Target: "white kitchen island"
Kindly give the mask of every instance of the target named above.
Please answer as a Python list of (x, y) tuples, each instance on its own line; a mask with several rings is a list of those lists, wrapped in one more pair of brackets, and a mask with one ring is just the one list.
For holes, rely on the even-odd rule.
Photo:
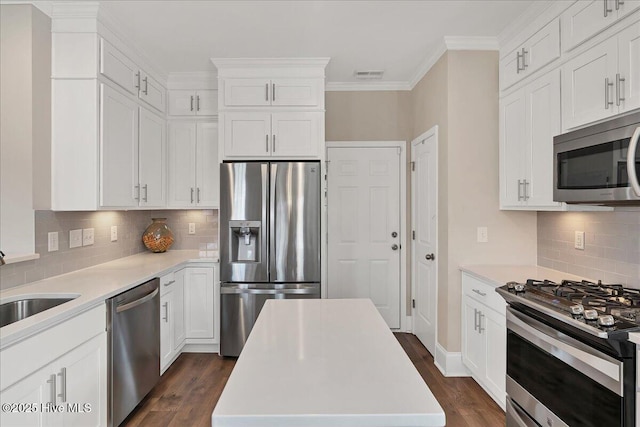
[(445, 413), (395, 338), (371, 301), (367, 299), (315, 299), (311, 300), (268, 300), (260, 314), (256, 323), (212, 414), (212, 427), (273, 427), (294, 426), (298, 427), (381, 426), (445, 426)]

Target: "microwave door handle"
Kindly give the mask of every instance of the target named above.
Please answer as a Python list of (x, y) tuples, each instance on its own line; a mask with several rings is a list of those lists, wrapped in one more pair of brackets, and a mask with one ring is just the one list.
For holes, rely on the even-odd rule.
[(640, 127), (637, 127), (631, 139), (627, 155), (627, 169), (630, 183), (633, 190), (639, 198), (640, 196), (640, 183), (638, 179), (638, 175), (636, 169), (636, 159), (637, 155), (640, 136)]

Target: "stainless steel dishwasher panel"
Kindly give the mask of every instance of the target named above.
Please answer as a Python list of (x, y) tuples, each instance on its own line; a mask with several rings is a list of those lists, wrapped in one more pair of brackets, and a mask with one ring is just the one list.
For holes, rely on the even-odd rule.
[(222, 283), (221, 288), (221, 334), (220, 355), (225, 356), (239, 356), (242, 349), (265, 302), (269, 299), (305, 299), (320, 298), (320, 283), (255, 284)]
[(159, 279), (156, 278), (114, 297), (107, 302), (109, 341), (109, 364), (108, 393), (109, 407), (108, 426), (118, 426), (158, 382), (160, 377), (160, 342), (159, 319), (160, 315), (159, 298)]

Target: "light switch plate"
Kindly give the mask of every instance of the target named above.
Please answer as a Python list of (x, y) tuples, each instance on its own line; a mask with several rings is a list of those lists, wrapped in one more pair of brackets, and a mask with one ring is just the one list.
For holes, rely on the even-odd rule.
[(94, 228), (88, 228), (82, 230), (82, 245), (85, 246), (93, 245), (94, 243)]
[(477, 242), (481, 243), (485, 243), (488, 242), (488, 228), (486, 227), (477, 227)]
[(111, 226), (110, 231), (110, 240), (113, 242), (118, 240), (118, 227), (114, 225), (115, 226)]
[(82, 247), (83, 237), (82, 229), (77, 229), (75, 230), (70, 230), (69, 235), (69, 248), (73, 248)]
[(59, 243), (58, 232), (49, 232), (48, 235), (48, 250), (49, 252), (58, 251), (59, 249)]
[(195, 223), (189, 223), (188, 226), (188, 234), (195, 234), (196, 232), (196, 230)]
[(585, 248), (585, 232), (583, 231), (575, 231), (575, 236), (574, 245), (575, 249), (584, 250)]

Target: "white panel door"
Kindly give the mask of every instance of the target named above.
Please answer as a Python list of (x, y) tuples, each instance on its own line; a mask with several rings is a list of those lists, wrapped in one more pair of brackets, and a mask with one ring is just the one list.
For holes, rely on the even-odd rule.
[(214, 339), (214, 279), (213, 268), (208, 268), (198, 267), (198, 268), (185, 268), (185, 302), (186, 338), (197, 338)]
[(618, 66), (617, 38), (613, 37), (590, 49), (563, 65), (561, 70), (562, 74), (562, 125), (564, 129), (569, 129), (614, 115), (618, 112), (615, 103), (615, 78)]
[(286, 113), (272, 113), (272, 140), (271, 155), (276, 156), (299, 157), (317, 157), (319, 153), (321, 134), (320, 128), (322, 113), (295, 113), (290, 112)]
[(552, 206), (560, 204), (553, 202), (553, 137), (561, 133), (560, 108), (560, 70), (558, 69), (536, 79), (526, 89), (526, 129), (525, 134), (527, 138), (525, 146), (527, 150), (525, 169), (527, 179), (527, 183), (524, 189), (528, 206)]
[(164, 207), (166, 203), (166, 125), (165, 119), (140, 106), (139, 111), (139, 177), (138, 181), (140, 186), (140, 206), (151, 207)]
[(400, 176), (400, 149), (396, 147), (375, 147), (345, 148), (332, 147), (328, 149), (329, 170), (328, 177), (328, 298), (370, 298), (378, 309), (390, 328), (400, 328)]
[(564, 51), (568, 51), (599, 32), (616, 21), (616, 13), (614, 9), (614, 0), (583, 0), (576, 2), (561, 15), (562, 21), (562, 41)]
[(194, 90), (169, 90), (169, 96), (168, 107), (169, 115), (174, 116), (192, 116), (196, 114), (195, 107), (196, 96)]
[(100, 158), (100, 205), (104, 207), (133, 207), (138, 205), (139, 190), (138, 186), (138, 107), (135, 101), (106, 85), (101, 83)]
[(316, 106), (320, 104), (321, 100), (320, 94), (322, 93), (322, 79), (275, 79), (271, 81), (272, 87), (272, 100), (271, 105), (278, 106)]
[(506, 321), (505, 317), (489, 309), (483, 308), (479, 319), (478, 319), (481, 332), (486, 342), (485, 367), (486, 385), (493, 394), (504, 404), (506, 395), (506, 379), (505, 375), (506, 369)]
[(174, 310), (174, 295), (173, 288), (171, 288), (162, 295), (160, 299), (160, 364), (161, 372), (166, 370), (174, 355), (174, 339), (172, 319), (172, 315), (171, 311)]
[(271, 88), (269, 79), (224, 79), (224, 98), (225, 106), (267, 106), (271, 104)]
[(485, 370), (485, 361), (486, 340), (479, 330), (479, 320), (481, 305), (470, 297), (464, 295), (463, 300), (462, 327), (462, 358), (464, 364), (472, 373), (484, 378)]
[(172, 310), (173, 316), (172, 322), (173, 326), (173, 340), (174, 352), (177, 352), (182, 346), (186, 338), (185, 317), (185, 302), (184, 293), (185, 271), (186, 270), (182, 269), (175, 272), (174, 277), (175, 282), (172, 284), (173, 288), (173, 301), (174, 305)]
[(209, 116), (218, 114), (218, 90), (198, 90), (196, 93), (195, 106), (195, 110), (197, 115), (202, 116)]
[(525, 93), (522, 89), (500, 100), (500, 156), (500, 185), (501, 189), (500, 200), (501, 207), (520, 206), (522, 198), (522, 189), (525, 176), (524, 166), (525, 146)]
[(161, 112), (165, 112), (166, 108), (166, 92), (164, 88), (161, 84), (145, 73), (142, 73), (142, 78), (140, 86), (139, 95), (140, 99)]
[(640, 107), (640, 21), (621, 32), (618, 37), (619, 55), (619, 75), (625, 81), (618, 81), (619, 87), (619, 95), (620, 99), (616, 99), (618, 105), (619, 103), (620, 112), (629, 111)]
[(412, 174), (412, 229), (416, 236), (412, 241), (412, 276), (415, 306), (413, 312), (413, 328), (416, 335), (431, 354), (435, 356), (436, 342), (437, 316), (437, 264), (436, 260), (437, 242), (437, 132), (430, 132), (425, 139), (413, 142), (411, 156), (414, 167)]
[(224, 134), (225, 156), (248, 157), (252, 157), (256, 156), (263, 157), (271, 155), (271, 114), (267, 113), (245, 112), (227, 112), (224, 116)]
[(168, 156), (169, 171), (169, 206), (186, 207), (195, 205), (196, 171), (196, 124), (189, 122), (185, 123), (175, 122), (170, 122), (169, 127)]
[(218, 148), (218, 128), (217, 123), (209, 123), (199, 122), (197, 126), (196, 174), (196, 205), (206, 207), (219, 207), (219, 171)]
[(136, 64), (105, 40), (100, 38), (100, 73), (114, 82), (130, 93), (136, 95), (140, 84), (140, 73)]
[(56, 376), (50, 364), (7, 388), (0, 393), (0, 401), (2, 405), (9, 404), (18, 404), (31, 405), (34, 410), (30, 412), (24, 411), (7, 411), (4, 410), (0, 411), (0, 426), (6, 426), (25, 427), (48, 426), (53, 424), (52, 414), (47, 412), (41, 411), (41, 405), (51, 405), (54, 399), (52, 393), (54, 387), (52, 382), (56, 380)]

